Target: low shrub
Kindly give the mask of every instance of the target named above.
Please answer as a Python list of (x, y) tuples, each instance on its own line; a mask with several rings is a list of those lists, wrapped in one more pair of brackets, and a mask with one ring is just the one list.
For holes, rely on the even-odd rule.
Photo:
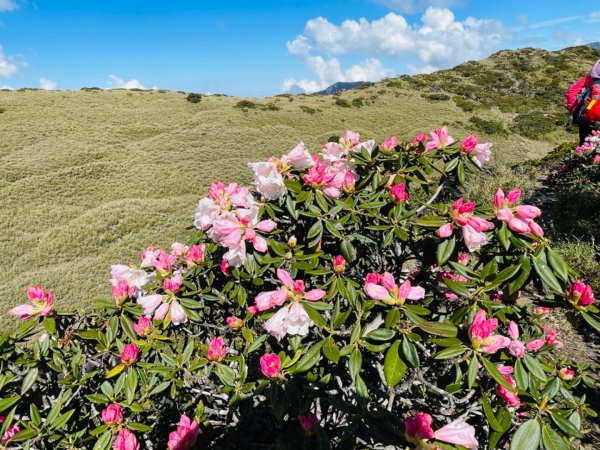
[[(584, 399), (595, 386), (586, 366), (556, 352), (563, 344), (544, 319), (558, 306), (580, 323), (600, 330), (593, 293), (552, 247), (538, 223), (541, 210), (521, 203), (519, 190), (490, 192), (482, 205), (456, 198), (457, 190), (489, 160), (491, 145), (471, 136), (456, 145), (445, 127), (402, 144), (392, 135), (378, 145), (350, 131), (312, 156), (302, 143), (283, 156), (248, 164), (254, 174), (254, 189), (234, 184), (214, 183), (195, 211), (192, 230), (185, 244), (175, 243), (169, 251), (148, 246), (135, 264), (111, 266), (112, 298), (99, 300), (96, 313), (83, 315), (60, 310), (53, 293), (39, 286), (27, 289), (28, 301), (9, 312), (25, 321), (16, 332), (0, 334), (1, 445), (40, 449), (74, 448), (115, 449), (193, 448), (325, 448), (440, 447), (534, 449), (550, 438), (553, 446), (571, 449), (586, 430), (586, 418), (593, 413)], [(428, 192), (425, 200), (415, 200), (414, 191)]]
[(202, 98), (201, 94), (195, 93), (190, 93), (186, 96), (186, 100), (191, 103), (198, 103), (200, 102)]
[(354, 98), (352, 101), (352, 106), (358, 108), (362, 107), (364, 106), (364, 102), (362, 97), (357, 97), (359, 98)]
[(515, 132), (523, 136), (533, 139), (543, 139), (546, 134), (556, 129), (556, 127), (562, 125), (563, 119), (553, 115), (537, 111), (532, 113), (522, 114), (515, 117), (511, 129)]
[(433, 93), (429, 94), (422, 94), (421, 96), (429, 100), (436, 101), (445, 101), (450, 100), (450, 96), (446, 94), (442, 93)]
[(479, 105), (477, 103), (467, 100), (460, 96), (454, 96), (453, 99), (456, 105), (464, 111), (467, 112), (471, 112), (476, 110)]
[(487, 120), (476, 116), (472, 116), (469, 120), (474, 125), (477, 130), (489, 135), (494, 134), (505, 134), (507, 133), (502, 123), (498, 121), (494, 120)]
[(300, 109), (304, 112), (310, 114), (315, 114), (317, 109), (309, 107), (304, 105), (300, 105)]
[(352, 106), (350, 102), (348, 100), (339, 98), (335, 100), (335, 105), (342, 107), (349, 108)]

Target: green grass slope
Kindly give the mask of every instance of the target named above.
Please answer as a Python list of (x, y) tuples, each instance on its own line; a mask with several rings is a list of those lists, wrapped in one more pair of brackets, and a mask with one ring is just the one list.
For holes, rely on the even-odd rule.
[[(251, 174), (245, 163), (290, 150), (301, 139), (315, 152), (330, 137), (351, 128), (377, 140), (393, 134), (406, 138), (446, 123), (458, 137), (474, 132), (494, 143), (495, 164), (542, 156), (554, 143), (573, 139), (573, 133), (564, 129), (563, 92), (571, 81), (583, 74), (600, 55), (596, 50), (580, 47), (555, 53), (529, 49), (513, 52), (501, 52), (484, 61), (471, 62), (437, 74), (395, 78), (333, 96), (279, 96), (267, 99), (243, 99), (223, 96), (204, 96), (198, 104), (187, 103), (185, 94), (160, 91), (96, 91), (50, 92), (28, 90), (0, 92), (0, 247), (0, 268), (5, 280), (0, 286), (0, 310), (22, 302), (28, 284), (42, 284), (55, 291), (61, 309), (90, 307), (94, 298), (111, 295), (108, 283), (109, 264), (136, 261), (141, 248), (149, 244), (164, 246), (184, 238), (197, 202), (205, 194), (211, 180), (249, 182)], [(516, 131), (520, 115), (540, 112), (558, 118), (541, 130)], [(4, 314), (0, 314), (0, 325), (9, 323)]]

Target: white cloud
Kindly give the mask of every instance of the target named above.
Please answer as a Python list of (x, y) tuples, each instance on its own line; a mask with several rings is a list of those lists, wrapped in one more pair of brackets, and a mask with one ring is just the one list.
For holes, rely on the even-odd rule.
[(139, 81), (135, 79), (131, 79), (127, 81), (114, 75), (109, 75), (109, 79), (108, 83), (110, 84), (112, 88), (129, 89), (146, 89)]
[[(382, 18), (371, 21), (362, 18), (358, 20), (345, 20), (339, 26), (322, 17), (309, 20), (306, 24), (304, 33), (287, 44), (289, 52), (299, 58), (319, 79), (315, 82), (320, 86), (327, 85), (337, 81), (375, 81), (394, 72), (384, 67), (378, 58), (398, 59), (405, 58), (415, 59), (419, 62), (408, 68), (411, 72), (428, 72), (460, 63), (470, 59), (480, 59), (488, 54), (510, 39), (510, 31), (498, 20), (468, 18), (463, 21), (457, 21), (452, 11), (444, 8), (429, 7), (421, 17), (420, 23), (409, 24), (404, 16), (391, 12)], [(361, 63), (343, 72), (338, 58), (333, 55), (360, 54), (368, 58)], [(328, 59), (316, 54), (320, 52), (332, 56)], [(306, 86), (313, 80), (302, 80)]]
[(57, 90), (58, 88), (58, 83), (55, 81), (50, 80), (46, 78), (40, 78), (39, 81), (39, 85), (41, 89), (46, 90)]
[(18, 8), (20, 6), (13, 0), (0, 0), (0, 12), (6, 12), (14, 10)]
[(1, 87), (0, 85), (0, 90), (13, 90), (15, 89), (10, 86), (6, 85), (2, 85)]
[(587, 23), (596, 23), (600, 22), (600, 11), (596, 11), (591, 13), (586, 20)]
[(388, 8), (404, 13), (411, 14), (425, 10), (431, 6), (445, 8), (456, 6), (462, 6), (468, 2), (465, 0), (374, 0), (377, 2)]
[(14, 57), (6, 55), (5, 54), (2, 47), (0, 44), (0, 78), (10, 78), (16, 75), (18, 70), (17, 65), (14, 61)]

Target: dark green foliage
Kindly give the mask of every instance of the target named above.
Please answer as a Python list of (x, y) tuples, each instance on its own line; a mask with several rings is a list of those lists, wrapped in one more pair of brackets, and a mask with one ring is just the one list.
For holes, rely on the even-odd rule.
[(395, 88), (402, 88), (403, 86), (402, 82), (401, 82), (397, 80), (391, 80), (393, 81), (389, 81), (386, 83), (386, 87)]
[(202, 98), (201, 94), (195, 93), (189, 93), (186, 98), (187, 101), (191, 103), (198, 103), (200, 102)]
[(88, 92), (91, 91), (101, 91), (102, 89), (98, 87), (83, 87), (79, 90)]
[(317, 109), (309, 107), (304, 105), (300, 105), (300, 109), (304, 112), (310, 114), (315, 114)]
[(521, 114), (513, 119), (513, 124), (511, 128), (513, 131), (523, 136), (533, 139), (543, 139), (544, 135), (554, 130), (557, 126), (561, 126), (563, 122), (561, 117), (544, 113), (539, 111), (526, 114)]
[(359, 97), (352, 100), (352, 106), (359, 108), (363, 106), (364, 106), (363, 99), (362, 97)]
[(476, 110), (479, 105), (477, 103), (467, 100), (460, 96), (454, 96), (453, 99), (457, 107), (461, 108), (463, 111), (467, 112), (471, 112), (475, 110)]
[(247, 100), (242, 100), (237, 102), (235, 106), (236, 108), (245, 109), (245, 110), (250, 109), (256, 109), (264, 111), (277, 111), (282, 109), (274, 104), (275, 103), (260, 104)]
[(470, 117), (470, 122), (481, 132), (488, 134), (506, 134), (506, 131), (503, 125), (499, 121), (493, 120), (487, 120), (480, 118), (476, 116)]
[(429, 100), (436, 101), (446, 101), (450, 99), (450, 96), (446, 94), (442, 93), (434, 93), (430, 94), (422, 94), (421, 96)]
[(339, 98), (335, 100), (335, 105), (342, 107), (349, 108), (352, 106), (350, 102), (348, 100)]

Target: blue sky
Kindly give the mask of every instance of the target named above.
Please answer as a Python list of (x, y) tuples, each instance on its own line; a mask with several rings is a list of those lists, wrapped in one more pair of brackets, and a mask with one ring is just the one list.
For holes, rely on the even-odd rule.
[(530, 46), (553, 50), (582, 43), (600, 41), (600, 2), (588, 0), (573, 2), (551, 0), (542, 1), (424, 0), (328, 0), (201, 1), (173, 0), (120, 1), (0, 0), (0, 87), (32, 87), (78, 89), (84, 86), (157, 88), (251, 96), (273, 95), (289, 89), (313, 91), (337, 81), (375, 80), (396, 74), (424, 72), (452, 66), (467, 60), (483, 58), (500, 49)]

